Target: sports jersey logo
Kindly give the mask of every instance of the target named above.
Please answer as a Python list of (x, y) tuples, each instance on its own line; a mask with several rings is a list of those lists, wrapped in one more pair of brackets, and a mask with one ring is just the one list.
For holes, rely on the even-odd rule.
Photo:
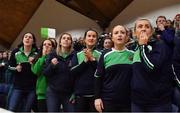
[(133, 61), (133, 55), (128, 56), (128, 59), (131, 61)]
[(147, 47), (149, 52), (153, 51), (152, 50), (152, 46), (148, 45)]

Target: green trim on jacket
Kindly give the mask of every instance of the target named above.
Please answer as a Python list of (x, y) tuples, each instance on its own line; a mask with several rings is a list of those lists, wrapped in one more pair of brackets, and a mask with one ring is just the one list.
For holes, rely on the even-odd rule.
[(37, 51), (36, 53), (35, 48), (32, 48), (28, 56), (27, 57), (24, 53), (24, 48), (22, 47), (20, 47), (18, 52), (15, 53), (16, 62), (17, 64), (21, 63), (30, 62), (28, 61), (29, 57), (35, 57), (33, 56), (37, 55)]

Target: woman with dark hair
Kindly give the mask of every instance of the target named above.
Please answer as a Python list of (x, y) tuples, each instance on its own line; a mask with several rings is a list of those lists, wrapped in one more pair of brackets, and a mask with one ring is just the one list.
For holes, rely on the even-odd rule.
[[(18, 44), (18, 48), (19, 48), (27, 44), (26, 44), (24, 39), (27, 38), (28, 36), (32, 37), (33, 40), (32, 44), (30, 44), (32, 46), (32, 48), (36, 49), (37, 51), (36, 38), (34, 34), (30, 32), (25, 33), (22, 38), (22, 41)], [(28, 45), (29, 45), (29, 44)]]
[(38, 54), (34, 59), (32, 63), (33, 63), (31, 68), (33, 73), (38, 77), (37, 79), (36, 88), (37, 102), (38, 112), (47, 112), (46, 96), (47, 82), (46, 77), (42, 74), (42, 70), (45, 63), (45, 61), (47, 57), (48, 54), (54, 49), (55, 49), (54, 43), (49, 39), (47, 39), (43, 41)]
[(64, 112), (73, 112), (74, 108), (73, 109), (73, 104), (70, 103), (69, 100), (72, 93), (73, 84), (72, 81), (73, 80), (71, 76), (70, 75), (71, 60), (74, 54), (73, 50), (72, 49), (72, 45), (73, 41), (72, 40), (72, 36), (68, 33), (64, 33), (58, 37), (58, 44), (56, 50), (50, 53), (47, 57), (43, 71), (44, 76), (47, 78), (47, 93), (46, 91), (47, 104), (48, 112), (60, 112), (61, 110), (61, 106), (63, 107), (62, 110)]
[(156, 20), (156, 22), (157, 28), (156, 26), (155, 31), (154, 33), (156, 37), (154, 38), (158, 38), (162, 40), (171, 48), (171, 52), (173, 53), (174, 44), (175, 30), (173, 27), (168, 27), (167, 25), (167, 21), (165, 16), (158, 16)]
[(101, 53), (95, 49), (96, 41), (97, 43), (98, 34), (95, 30), (89, 29), (91, 30), (86, 31), (84, 36), (84, 40), (86, 48), (79, 52), (73, 57), (72, 64), (71, 72), (73, 76), (75, 79), (74, 91), (75, 95), (75, 111), (82, 112), (90, 112), (95, 111), (94, 102), (94, 75), (96, 68), (98, 59), (99, 59)]
[(103, 41), (103, 50), (110, 49), (113, 47), (113, 42), (111, 38), (109, 37), (105, 37)]
[(173, 25), (176, 30), (179, 29), (180, 29), (180, 14), (178, 14), (174, 17), (173, 24), (175, 25)]
[(55, 38), (47, 38), (49, 39), (53, 42), (54, 48), (55, 50), (57, 47), (57, 42)]
[(37, 49), (35, 41), (35, 36), (31, 33), (28, 32), (23, 35), (22, 41), (18, 46), (18, 48), (17, 48), (12, 51), (9, 63), (9, 69), (13, 71), (14, 77), (13, 86), (13, 90), (11, 95), (9, 104), (8, 108), (9, 110), (17, 112), (17, 111), (26, 112), (30, 112), (31, 110), (32, 105), (35, 99), (35, 92), (36, 76), (34, 76), (31, 70), (31, 64), (34, 57), (37, 53)]
[(177, 41), (176, 40), (180, 38), (179, 35), (180, 37), (180, 14), (177, 14), (175, 17), (173, 22), (175, 30), (175, 45)]

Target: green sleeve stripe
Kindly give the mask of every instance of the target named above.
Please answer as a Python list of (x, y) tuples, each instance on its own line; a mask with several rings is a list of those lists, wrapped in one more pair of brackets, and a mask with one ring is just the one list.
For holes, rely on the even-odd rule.
[(180, 86), (180, 82), (178, 78), (176, 77), (178, 76), (175, 76), (175, 80), (177, 85), (178, 85), (179, 88)]
[(100, 56), (102, 53), (96, 50), (95, 50)]
[(134, 54), (135, 52), (131, 50), (127, 49), (126, 50)]
[(101, 76), (99, 76), (95, 74), (94, 77), (99, 78)]
[(77, 57), (80, 53), (81, 55), (83, 51), (81, 51), (77, 53)]
[(136, 45), (135, 50), (136, 51), (138, 49), (138, 45)]
[(144, 49), (144, 45), (142, 46), (142, 50), (141, 54), (145, 62), (150, 69), (153, 69), (154, 67), (154, 65), (150, 62), (145, 53)]
[(101, 76), (97, 75), (97, 69), (94, 75), (94, 77), (99, 78)]
[(113, 50), (109, 52), (104, 55), (104, 60), (106, 57), (107, 56), (115, 51), (113, 51)]
[(97, 75), (97, 71), (96, 69), (94, 76), (94, 77), (98, 78), (101, 77)]
[(177, 79), (177, 75), (175, 79), (177, 84), (180, 88), (180, 82), (178, 78)]
[(70, 69), (72, 70), (79, 66), (80, 65), (75, 65), (77, 66), (74, 66)]

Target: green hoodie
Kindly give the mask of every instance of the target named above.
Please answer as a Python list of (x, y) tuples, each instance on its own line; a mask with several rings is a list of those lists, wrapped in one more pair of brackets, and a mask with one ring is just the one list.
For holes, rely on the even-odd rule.
[(46, 54), (45, 56), (40, 57), (35, 64), (32, 65), (31, 69), (34, 74), (38, 76), (37, 82), (36, 85), (36, 90), (37, 98), (38, 100), (42, 99), (46, 99), (46, 91), (47, 85), (46, 78), (42, 73), (43, 66), (46, 58)]

